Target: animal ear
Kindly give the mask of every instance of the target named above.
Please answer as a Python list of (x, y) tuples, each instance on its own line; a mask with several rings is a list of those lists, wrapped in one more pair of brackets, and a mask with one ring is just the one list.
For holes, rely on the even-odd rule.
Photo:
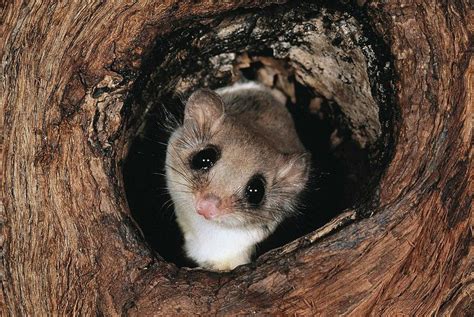
[(192, 94), (187, 101), (185, 109), (184, 120), (190, 120), (194, 121), (200, 125), (202, 125), (208, 122), (212, 122), (216, 120), (222, 116), (224, 112), (224, 106), (222, 98), (216, 93), (208, 89), (199, 89)]
[(300, 153), (294, 154), (284, 155), (283, 159), (284, 161), (283, 167), (278, 171), (277, 176), (277, 181), (282, 183), (285, 187), (289, 187), (294, 188), (295, 191), (301, 191), (307, 183), (309, 177), (311, 156), (309, 153)]

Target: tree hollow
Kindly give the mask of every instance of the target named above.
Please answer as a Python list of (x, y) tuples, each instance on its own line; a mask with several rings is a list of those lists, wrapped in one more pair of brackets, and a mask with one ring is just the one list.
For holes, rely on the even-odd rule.
[[(307, 53), (300, 48), (311, 49), (313, 41), (299, 45), (287, 40), (270, 40), (274, 33), (246, 33), (249, 20), (253, 30), (259, 30), (260, 23), (275, 26), (287, 24), (291, 30), (320, 42), (323, 49), (327, 43), (306, 28), (281, 17), (290, 16), (296, 5), (279, 1), (228, 1), (224, 3), (181, 1), (167, 3), (73, 2), (65, 6), (55, 1), (31, 2), (10, 1), (2, 10), (0, 98), (3, 132), (1, 181), (3, 193), (0, 215), (0, 248), (1, 308), (3, 315), (71, 315), (264, 314), (473, 315), (472, 191), (470, 187), (472, 126), (470, 120), (473, 102), (474, 64), (472, 57), (473, 13), (467, 1), (370, 1), (317, 2), (314, 12), (325, 11), (337, 19), (322, 20), (322, 27), (336, 53), (336, 60), (345, 65), (352, 38), (336, 36), (351, 33), (359, 22), (369, 46), (359, 45), (362, 51), (349, 57), (366, 59), (366, 67), (330, 84), (331, 88), (313, 80), (326, 72), (303, 65), (309, 56), (292, 65), (297, 82), (328, 100), (336, 101), (335, 122), (348, 129), (348, 139), (362, 149), (375, 149), (367, 159), (381, 166), (365, 202), (338, 216), (325, 227), (261, 256), (255, 262), (223, 275), (180, 267), (163, 260), (148, 246), (128, 208), (121, 170), (132, 141), (147, 115), (147, 100), (165, 100), (149, 94), (167, 93), (174, 84), (185, 92), (197, 86), (217, 87), (232, 80), (225, 69), (227, 54), (246, 52), (245, 41), (261, 42), (254, 55), (290, 61)], [(182, 58), (192, 64), (194, 51), (186, 50), (201, 43), (199, 54), (207, 64), (185, 69), (179, 82), (165, 80), (180, 70), (169, 65)], [(357, 79), (352, 87), (368, 98), (352, 99), (350, 95), (330, 93), (357, 74), (368, 77), (369, 87)], [(181, 43), (182, 51), (172, 47), (171, 33), (181, 32), (180, 39), (192, 39), (196, 26), (212, 31), (196, 42)], [(238, 39), (241, 33), (242, 46), (226, 49), (228, 35)], [(264, 12), (282, 12), (278, 19), (268, 20)], [(392, 65), (378, 64), (392, 59), (380, 53), (388, 51), (394, 60)], [(301, 21), (318, 17), (302, 14)], [(216, 71), (199, 75), (199, 69)], [(379, 111), (372, 107), (369, 92)], [(166, 52), (176, 53), (166, 61)], [(252, 22), (252, 16), (263, 16)]]

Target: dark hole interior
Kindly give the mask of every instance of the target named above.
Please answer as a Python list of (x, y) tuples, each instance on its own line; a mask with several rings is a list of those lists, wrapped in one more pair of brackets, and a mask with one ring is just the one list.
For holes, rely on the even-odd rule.
[[(363, 148), (352, 137), (352, 128), (337, 102), (303, 83), (295, 71), (287, 62), (289, 57), (281, 57), (275, 49), (275, 43), (283, 42), (282, 37), (293, 45), (304, 45), (295, 34), (291, 34), (288, 30), (310, 18), (320, 18), (328, 29), (334, 28), (330, 23), (344, 23), (344, 18), (364, 18), (356, 8), (346, 6), (334, 7), (303, 3), (276, 6), (260, 10), (243, 10), (222, 16), (204, 24), (192, 20), (186, 26), (157, 40), (156, 48), (151, 52), (143, 67), (143, 74), (137, 82), (130, 100), (132, 107), (139, 110), (129, 126), (137, 131), (123, 167), (124, 180), (129, 207), (150, 246), (167, 261), (172, 262), (179, 266), (194, 266), (184, 255), (181, 248), (183, 242), (181, 233), (176, 223), (172, 203), (166, 189), (164, 174), (164, 163), (169, 132), (163, 127), (164, 108), (178, 118), (182, 117), (186, 97), (195, 89), (203, 87), (218, 88), (243, 78), (262, 81), (259, 71), (264, 68), (272, 70), (271, 61), (288, 66), (284, 76), (277, 69), (273, 84), (280, 75), (294, 88), (293, 98), (288, 98), (287, 106), (294, 119), (298, 134), (306, 148), (312, 153), (313, 169), (309, 186), (303, 197), (303, 207), (299, 216), (285, 220), (272, 235), (258, 246), (257, 257), (269, 250), (282, 245), (318, 228), (346, 209), (355, 208), (360, 217), (367, 216), (377, 204), (376, 190), (378, 181), (391, 155), (393, 144), (393, 121), (395, 113), (391, 106), (391, 76), (388, 57), (383, 53), (385, 48), (363, 24), (360, 31), (364, 36), (356, 43), (372, 53), (366, 55), (367, 69), (372, 94), (378, 105), (378, 115), (381, 125), (381, 133), (377, 141)], [(240, 35), (232, 34), (224, 39), (212, 41), (213, 45), (206, 44), (206, 36), (213, 38), (219, 25), (224, 25), (243, 18), (243, 32), (252, 32), (260, 22), (261, 34), (253, 38), (247, 34)], [(235, 65), (240, 56), (247, 56), (252, 61), (229, 70), (222, 71), (222, 66)], [(329, 38), (331, 45), (339, 46), (344, 41), (335, 31), (336, 36)], [(230, 63), (222, 53), (236, 54)], [(245, 30), (248, 25), (254, 29)], [(265, 27), (272, 31), (265, 32)], [(216, 62), (216, 56), (221, 58)]]

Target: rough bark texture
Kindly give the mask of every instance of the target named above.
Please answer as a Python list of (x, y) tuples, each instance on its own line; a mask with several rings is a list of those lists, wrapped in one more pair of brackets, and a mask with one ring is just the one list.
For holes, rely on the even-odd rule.
[(120, 161), (124, 156), (130, 136), (125, 133), (124, 115), (131, 113), (125, 102), (125, 93), (135, 82), (142, 58), (152, 47), (155, 38), (170, 31), (188, 18), (203, 19), (239, 7), (264, 7), (266, 1), (232, 1), (225, 4), (184, 2), (170, 4), (109, 2), (87, 3), (9, 2), (2, 12), (1, 43), (1, 95), (3, 133), (1, 236), (2, 311), (5, 315), (84, 314), (233, 314), (269, 313), (328, 314), (434, 314), (473, 315), (474, 269), (472, 190), (469, 186), (471, 171), (471, 122), (474, 87), (474, 61), (472, 57), (472, 14), (467, 1), (388, 1), (365, 2), (373, 27), (388, 43), (395, 60), (397, 79), (397, 102), (400, 107), (399, 133), (393, 160), (382, 179), (379, 188), (381, 204), (374, 216), (351, 224), (322, 239), (314, 234), (260, 257), (257, 262), (227, 274), (216, 274), (196, 270), (180, 269), (159, 259), (147, 248), (129, 215), (120, 175)]

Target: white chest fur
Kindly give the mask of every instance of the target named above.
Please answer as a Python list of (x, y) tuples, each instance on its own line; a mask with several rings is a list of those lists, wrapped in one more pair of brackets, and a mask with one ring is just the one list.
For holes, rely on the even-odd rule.
[(255, 244), (261, 241), (267, 237), (269, 232), (259, 227), (241, 228), (232, 228), (223, 226), (213, 221), (206, 220), (205, 218), (190, 210), (186, 210), (177, 204), (176, 209), (177, 220), (183, 232), (185, 241), (184, 249), (188, 256), (205, 267), (215, 270), (230, 270), (240, 265), (250, 262), (251, 256), (255, 249)]

